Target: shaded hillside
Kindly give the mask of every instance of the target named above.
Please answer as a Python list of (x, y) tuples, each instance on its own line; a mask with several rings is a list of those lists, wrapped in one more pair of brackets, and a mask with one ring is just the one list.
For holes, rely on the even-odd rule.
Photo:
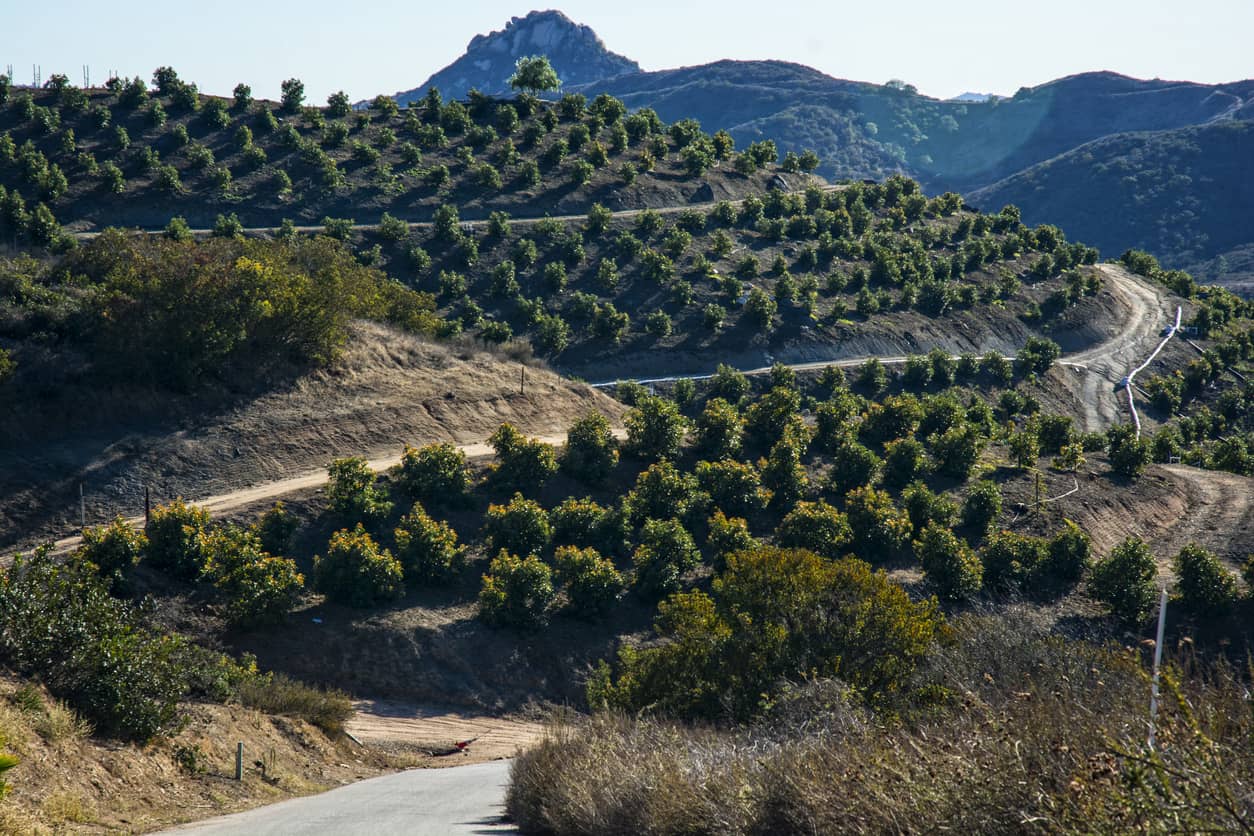
[(609, 92), (635, 107), (651, 106), (664, 118), (678, 118), (679, 114), (699, 119), (708, 129), (725, 128), (743, 142), (767, 130), (784, 150), (816, 149), (823, 159), (822, 173), (844, 176), (878, 176), (886, 168), (900, 168), (932, 189), (970, 190), (1057, 155), (1080, 144), (1116, 132), (1169, 129), (1202, 123), (1240, 110), (1254, 91), (1254, 82), (1214, 85), (1134, 79), (1112, 73), (1087, 73), (1020, 90), (1012, 99), (994, 98), (984, 102), (939, 101), (919, 94), (907, 84), (878, 85), (835, 79), (801, 65), (772, 61), (722, 61), (707, 65), (620, 77), (582, 86)]
[(641, 73), (641, 68), (636, 62), (609, 50), (590, 27), (573, 23), (561, 11), (534, 11), (523, 17), (513, 17), (502, 30), (477, 36), (470, 41), (464, 55), (411, 90), (396, 94), (395, 99), (400, 105), (419, 100), (433, 86), (450, 98), (465, 98), (472, 89), (487, 94), (502, 94), (509, 91), (508, 82), (518, 57), (539, 54), (547, 56), (561, 78), (569, 85), (585, 83), (629, 73)]
[[(1254, 147), (1254, 121), (1223, 121), (1171, 131), (1120, 134), (1094, 141), (970, 194), (972, 202), (993, 207), (1012, 202), (1022, 208), (1026, 221), (1051, 223), (1113, 255), (1131, 247), (1150, 251), (1172, 267), (1179, 267), (1206, 261), (1254, 240), (1254, 168), (1249, 164)], [(1220, 278), (1230, 265), (1211, 264), (1206, 278)], [(1242, 261), (1234, 257), (1234, 267)]]

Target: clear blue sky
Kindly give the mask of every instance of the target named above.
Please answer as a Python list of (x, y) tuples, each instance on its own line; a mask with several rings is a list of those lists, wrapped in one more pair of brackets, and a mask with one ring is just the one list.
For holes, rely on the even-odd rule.
[(610, 49), (633, 58), (650, 71), (723, 59), (777, 58), (808, 64), (836, 77), (878, 82), (899, 77), (931, 95), (947, 97), (967, 90), (1005, 94), (1070, 73), (1107, 69), (1135, 76), (1217, 82), (1254, 77), (1254, 3), (1249, 0), (1055, 0), (1032, 4), (989, 0), (871, 2), (842, 0), (798, 0), (699, 2), (664, 0), (573, 1), (549, 6), (491, 0), (453, 2), (226, 0), (193, 4), (134, 4), (79, 0), (5, 0), (0, 35), (0, 69), (12, 63), (18, 81), (30, 82), (32, 64), (41, 64), (44, 78), (61, 71), (80, 84), (82, 64), (90, 65), (93, 82), (99, 85), (111, 70), (148, 79), (156, 66), (171, 65), (205, 92), (227, 95), (239, 80), (251, 84), (255, 95), (276, 98), (281, 80), (295, 75), (304, 81), (310, 101), (322, 102), (329, 93), (343, 88), (355, 99), (412, 88), (460, 55), (473, 35), (501, 28), (510, 17), (538, 8), (556, 8), (595, 29)]

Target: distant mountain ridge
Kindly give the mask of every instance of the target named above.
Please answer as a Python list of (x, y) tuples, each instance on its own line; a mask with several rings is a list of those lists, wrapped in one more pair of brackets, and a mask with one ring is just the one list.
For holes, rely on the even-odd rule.
[(628, 73), (642, 73), (642, 68), (636, 62), (609, 50), (590, 27), (574, 23), (560, 11), (532, 11), (526, 17), (513, 17), (502, 30), (476, 36), (469, 42), (464, 56), (435, 74), (414, 89), (396, 94), (394, 98), (402, 106), (423, 96), (430, 87), (435, 87), (447, 98), (464, 99), (472, 88), (486, 94), (502, 94), (509, 91), (507, 82), (519, 57), (538, 54), (547, 56), (562, 80), (568, 85), (592, 82)]
[[(461, 97), (472, 87), (486, 93), (503, 93), (517, 56), (547, 53), (568, 92), (615, 95), (631, 108), (652, 107), (664, 121), (696, 118), (707, 131), (727, 129), (740, 147), (762, 138), (774, 139), (782, 152), (814, 149), (823, 161), (818, 173), (834, 179), (880, 178), (900, 172), (919, 180), (929, 192), (957, 191), (982, 204), (1011, 196), (1031, 220), (1055, 223), (1073, 237), (1091, 240), (1112, 255), (1129, 246), (1147, 246), (1172, 267), (1211, 259), (1254, 238), (1248, 218), (1188, 209), (1213, 187), (1209, 179), (1161, 176), (1175, 164), (1169, 157), (1189, 144), (1163, 140), (1161, 133), (1254, 119), (1254, 80), (1211, 85), (1183, 81), (1141, 80), (1106, 71), (1073, 75), (1021, 90), (1011, 97), (966, 94), (946, 101), (929, 97), (898, 81), (883, 85), (834, 78), (808, 66), (782, 61), (723, 61), (646, 73), (633, 61), (609, 51), (590, 28), (577, 25), (559, 12), (537, 12), (511, 20), (504, 30), (473, 39), (464, 57), (397, 99), (404, 105), (434, 86), (447, 96)], [(1121, 188), (1106, 193), (1139, 195), (1141, 200), (1095, 210), (1089, 182), (1105, 154), (1109, 165), (1136, 168), (1140, 159), (1153, 157), (1154, 164), (1141, 175), (1157, 184), (1150, 201), (1145, 190)], [(1234, 157), (1216, 168), (1250, 177), (1254, 164), (1254, 147), (1231, 151), (1246, 136), (1239, 132), (1216, 144)], [(1189, 213), (1183, 238), (1157, 232), (1172, 205)], [(1050, 163), (1071, 153), (1084, 154), (1083, 162)], [(1197, 169), (1196, 161), (1181, 160), (1179, 164)]]

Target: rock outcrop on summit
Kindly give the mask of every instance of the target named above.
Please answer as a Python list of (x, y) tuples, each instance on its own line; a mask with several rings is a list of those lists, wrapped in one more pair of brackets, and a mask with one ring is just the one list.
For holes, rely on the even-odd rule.
[(508, 91), (507, 82), (519, 57), (538, 54), (547, 56), (564, 84), (581, 84), (643, 71), (636, 62), (609, 50), (590, 27), (573, 22), (560, 11), (534, 11), (523, 17), (513, 17), (503, 30), (477, 36), (471, 40), (464, 55), (414, 89), (396, 94), (395, 99), (402, 106), (423, 96), (430, 87), (435, 87), (447, 98), (464, 99), (471, 88), (487, 94), (500, 94)]

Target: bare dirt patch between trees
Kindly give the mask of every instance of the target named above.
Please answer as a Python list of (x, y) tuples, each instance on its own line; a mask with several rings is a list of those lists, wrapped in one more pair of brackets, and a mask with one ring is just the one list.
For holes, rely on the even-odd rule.
[[(346, 723), (346, 730), (366, 746), (421, 756), (423, 765), (435, 767), (456, 766), (514, 756), (542, 738), (545, 729), (542, 723), (510, 717), (475, 714), (453, 709), (386, 700), (359, 700), (354, 702), (355, 715)], [(467, 744), (459, 751), (458, 743)]]

